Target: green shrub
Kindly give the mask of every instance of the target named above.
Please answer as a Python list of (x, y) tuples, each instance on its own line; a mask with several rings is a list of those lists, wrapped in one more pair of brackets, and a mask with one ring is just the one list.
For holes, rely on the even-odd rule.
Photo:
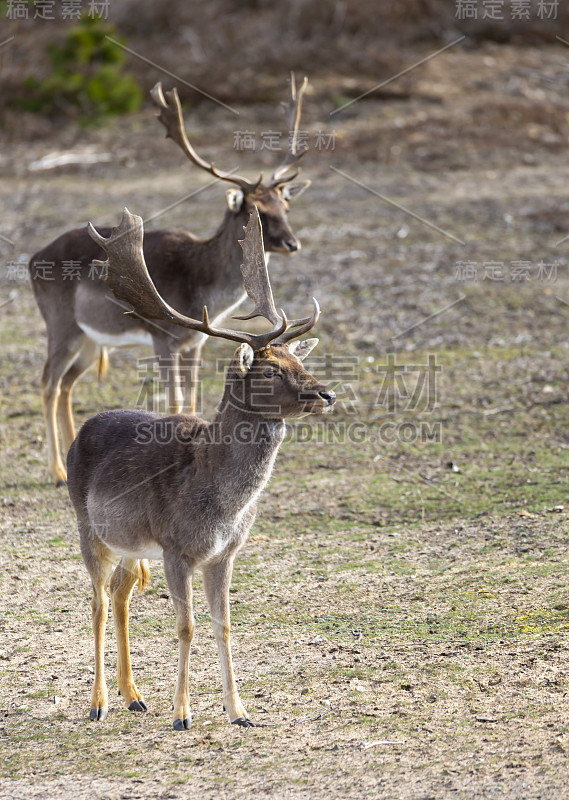
[(131, 112), (139, 109), (143, 101), (143, 93), (136, 80), (123, 69), (126, 58), (124, 51), (106, 37), (117, 38), (114, 28), (98, 18), (86, 17), (68, 31), (63, 43), (51, 43), (47, 49), (52, 72), (43, 81), (34, 76), (27, 77), (22, 84), (22, 94), (13, 101), (13, 107), (34, 112), (65, 114), (69, 116), (78, 116), (87, 121), (93, 121), (105, 115)]

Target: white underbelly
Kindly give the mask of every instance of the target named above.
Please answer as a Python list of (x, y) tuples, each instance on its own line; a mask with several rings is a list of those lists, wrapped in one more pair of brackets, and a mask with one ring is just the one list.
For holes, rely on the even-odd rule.
[(146, 331), (140, 329), (136, 330), (131, 330), (118, 334), (112, 334), (97, 330), (81, 322), (76, 323), (90, 339), (100, 346), (109, 348), (118, 347), (126, 347), (138, 345), (152, 345), (152, 339), (151, 334)]
[(142, 559), (159, 560), (163, 559), (163, 549), (155, 542), (149, 542), (144, 544), (140, 549), (134, 550), (129, 550), (113, 546), (106, 542), (107, 547), (116, 555), (123, 557), (134, 559)]

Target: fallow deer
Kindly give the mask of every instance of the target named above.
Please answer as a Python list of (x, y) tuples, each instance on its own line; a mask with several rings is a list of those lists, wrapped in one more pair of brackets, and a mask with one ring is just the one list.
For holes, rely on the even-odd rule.
[(190, 648), (194, 627), (192, 607), (192, 580), (195, 569), (201, 568), (221, 664), (224, 706), (232, 723), (244, 726), (253, 725), (238, 694), (233, 672), (230, 645), (229, 589), (235, 556), (244, 543), (256, 516), (257, 500), (269, 478), (285, 431), (284, 418), (326, 413), (335, 402), (335, 394), (317, 381), (300, 363), (319, 340), (291, 341), (312, 329), (320, 313), (316, 300), (312, 317), (288, 323), (284, 312), (276, 313), (267, 272), (258, 211), (252, 212), (243, 243), (243, 278), (248, 295), (256, 305), (252, 313), (238, 319), (264, 316), (273, 326), (269, 333), (253, 334), (212, 327), (204, 305), (201, 322), (178, 313), (159, 296), (146, 269), (142, 248), (143, 221), (125, 210), (121, 223), (106, 239), (91, 227), (89, 232), (107, 253), (108, 283), (118, 299), (132, 305), (139, 316), (239, 342), (229, 367), (222, 401), (213, 423), (181, 414), (165, 417), (140, 411), (109, 411), (98, 414), (83, 425), (68, 454), (68, 489), (77, 515), (82, 554), (93, 583), (92, 619), (95, 642), (95, 673), (90, 712), (91, 721), (107, 717), (108, 697), (104, 673), (104, 641), (108, 604), (106, 586), (109, 578), (118, 647), (118, 689), (131, 711), (147, 711), (147, 706), (133, 680), (129, 651), (128, 616), (130, 599), (137, 580), (142, 588), (150, 577), (146, 559), (163, 559), (167, 583), (175, 607), (179, 645), (178, 677), (174, 700), (173, 729), (184, 730), (191, 724), (188, 678)]
[[(65, 483), (66, 473), (60, 450), (58, 422), (65, 453), (75, 436), (71, 399), (73, 384), (99, 357), (99, 374), (106, 371), (107, 348), (143, 344), (151, 344), (159, 363), (160, 379), (167, 391), (167, 410), (172, 414), (186, 407), (194, 414), (196, 409), (198, 370), (201, 350), (207, 337), (193, 330), (184, 330), (167, 322), (158, 324), (136, 316), (126, 316), (91, 265), (93, 261), (104, 257), (99, 244), (90, 238), (86, 227), (66, 232), (31, 258), (30, 271), (35, 297), (47, 327), (48, 352), (41, 379), (42, 397), (47, 429), (48, 470), (56, 486)], [(306, 78), (298, 90), (291, 75), (291, 93), (287, 108), (287, 122), (290, 132), (289, 146), (283, 161), (266, 184), (260, 178), (253, 182), (229, 172), (222, 172), (197, 154), (186, 133), (177, 89), (164, 93), (159, 82), (151, 93), (168, 136), (176, 142), (192, 163), (221, 180), (234, 185), (227, 193), (227, 209), (217, 232), (209, 239), (199, 238), (184, 230), (169, 229), (147, 232), (144, 241), (144, 252), (149, 271), (162, 296), (182, 313), (195, 317), (206, 303), (216, 324), (245, 299), (240, 274), (241, 253), (238, 240), (253, 208), (259, 209), (267, 251), (290, 253), (299, 249), (300, 245), (287, 220), (289, 202), (307, 188), (311, 181), (293, 182), (298, 172), (294, 167), (306, 150), (298, 146), (298, 130)], [(102, 228), (103, 236), (111, 230)]]

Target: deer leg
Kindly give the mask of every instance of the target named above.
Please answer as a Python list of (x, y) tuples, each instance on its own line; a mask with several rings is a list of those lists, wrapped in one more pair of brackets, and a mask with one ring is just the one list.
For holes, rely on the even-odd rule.
[(184, 392), (184, 406), (187, 410), (189, 414), (194, 415), (201, 412), (198, 394), (199, 384), (199, 368), (201, 365), (201, 351), (203, 344), (201, 344), (180, 353), (179, 360), (179, 370)]
[(139, 562), (135, 559), (123, 558), (113, 573), (110, 584), (113, 616), (117, 640), (118, 656), (118, 685), (119, 693), (124, 699), (130, 711), (147, 711), (147, 706), (135, 684), (132, 672), (129, 644), (129, 610), (130, 602), (134, 588), (139, 578)]
[(191, 728), (191, 714), (188, 684), (189, 676), (189, 663), (191, 644), (193, 636), (194, 624), (192, 594), (193, 568), (181, 560), (178, 556), (169, 558), (165, 555), (164, 560), (165, 574), (175, 609), (179, 647), (178, 673), (176, 689), (173, 702), (173, 726), (175, 730), (185, 730)]
[(223, 705), (229, 716), (231, 723), (246, 727), (255, 725), (251, 721), (240, 699), (235, 681), (232, 662), (230, 639), (229, 589), (233, 570), (233, 558), (229, 557), (217, 563), (202, 565), (204, 587), (211, 614), (214, 634), (218, 647), (221, 666), (223, 690)]
[(68, 345), (50, 352), (44, 366), (41, 382), (42, 392), (42, 398), (46, 423), (46, 433), (48, 453), (48, 469), (53, 482), (58, 486), (63, 485), (67, 479), (66, 470), (61, 456), (57, 423), (57, 411), (62, 377), (70, 368), (78, 352), (79, 344), (73, 341)]
[(85, 338), (78, 355), (76, 359), (62, 377), (57, 407), (57, 417), (61, 433), (64, 453), (67, 453), (75, 437), (75, 429), (72, 411), (71, 395), (74, 383), (93, 363), (97, 355), (99, 348), (92, 340)]
[(91, 721), (101, 721), (106, 718), (108, 711), (108, 693), (105, 677), (104, 654), (105, 632), (109, 601), (106, 589), (107, 582), (112, 569), (112, 561), (106, 548), (94, 547), (89, 542), (89, 538), (94, 539), (89, 533), (90, 527), (88, 524), (82, 533), (82, 548), (85, 558), (85, 562), (90, 573), (93, 587), (92, 612), (92, 623), (95, 645), (95, 675), (92, 691), (90, 717)]
[(160, 385), (164, 389), (166, 396), (166, 414), (175, 414), (180, 413), (183, 407), (183, 396), (180, 384), (179, 359), (179, 352), (172, 352), (168, 343), (161, 340), (154, 339), (153, 341), (155, 354), (158, 360)]

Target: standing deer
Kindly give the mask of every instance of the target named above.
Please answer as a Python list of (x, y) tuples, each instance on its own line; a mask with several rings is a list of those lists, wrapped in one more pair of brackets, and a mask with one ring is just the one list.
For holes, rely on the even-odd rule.
[[(150, 343), (158, 359), (160, 380), (166, 386), (168, 413), (176, 413), (186, 406), (192, 414), (196, 411), (198, 367), (202, 347), (207, 337), (193, 330), (183, 330), (168, 322), (157, 324), (138, 316), (127, 316), (94, 271), (91, 262), (104, 256), (98, 243), (89, 238), (87, 227), (66, 232), (31, 258), (30, 265), (33, 292), (47, 327), (48, 352), (41, 380), (43, 403), (47, 429), (48, 469), (54, 483), (61, 486), (67, 478), (60, 450), (58, 423), (66, 453), (75, 437), (71, 398), (74, 382), (99, 358), (99, 374), (104, 374), (107, 363), (106, 348)], [(152, 278), (162, 296), (185, 315), (198, 316), (204, 303), (208, 306), (216, 325), (245, 299), (240, 274), (241, 253), (238, 240), (253, 208), (259, 208), (266, 249), (271, 252), (293, 252), (301, 248), (287, 221), (288, 203), (310, 185), (310, 181), (292, 182), (298, 173), (294, 168), (305, 151), (297, 146), (302, 97), (307, 83), (306, 77), (298, 91), (291, 75), (291, 93), (287, 108), (287, 121), (290, 132), (289, 147), (284, 159), (266, 185), (261, 178), (254, 182), (216, 168), (196, 153), (185, 131), (180, 101), (176, 89), (164, 94), (159, 82), (151, 93), (168, 136), (176, 142), (192, 163), (219, 179), (234, 185), (226, 194), (228, 208), (216, 233), (209, 239), (199, 238), (184, 230), (170, 229), (147, 232), (144, 241), (144, 254)], [(102, 229), (103, 235), (108, 235), (111, 229)]]
[(263, 316), (273, 325), (271, 332), (256, 335), (212, 326), (204, 305), (201, 321), (182, 315), (169, 306), (157, 292), (146, 269), (142, 247), (143, 223), (125, 209), (121, 223), (106, 239), (90, 226), (90, 234), (107, 253), (108, 284), (119, 299), (131, 304), (138, 315), (240, 343), (229, 366), (222, 402), (213, 423), (181, 414), (165, 417), (140, 411), (111, 411), (98, 414), (84, 424), (68, 453), (68, 489), (77, 515), (82, 554), (93, 584), (92, 618), (95, 643), (95, 671), (90, 720), (104, 720), (108, 711), (108, 696), (104, 673), (104, 641), (108, 604), (106, 585), (109, 579), (118, 648), (118, 689), (131, 711), (147, 711), (147, 706), (133, 680), (129, 651), (128, 616), (130, 599), (137, 580), (142, 589), (149, 578), (146, 558), (163, 559), (167, 583), (175, 606), (179, 648), (178, 677), (174, 700), (174, 730), (189, 729), (191, 721), (188, 681), (190, 647), (193, 635), (192, 584), (194, 570), (200, 566), (221, 662), (224, 706), (232, 723), (244, 726), (253, 725), (240, 699), (233, 674), (230, 643), (229, 590), (235, 556), (245, 542), (256, 515), (257, 500), (268, 480), (285, 431), (284, 418), (325, 413), (335, 403), (335, 394), (317, 381), (300, 363), (319, 340), (291, 341), (312, 329), (320, 314), (316, 300), (312, 317), (288, 323), (285, 314), (276, 312), (268, 277), (258, 212), (254, 211), (245, 230), (242, 271), (246, 291), (255, 304), (253, 312), (239, 319)]

